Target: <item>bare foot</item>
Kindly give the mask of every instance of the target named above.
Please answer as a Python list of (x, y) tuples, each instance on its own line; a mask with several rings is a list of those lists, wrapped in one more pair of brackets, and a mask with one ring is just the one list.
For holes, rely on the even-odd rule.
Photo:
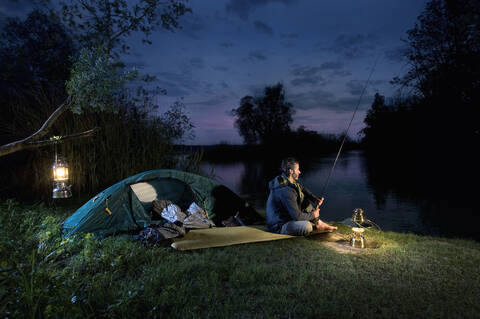
[(333, 226), (330, 225), (320, 220), (319, 219), (316, 225), (316, 229), (322, 231), (330, 231), (337, 230), (337, 227)]

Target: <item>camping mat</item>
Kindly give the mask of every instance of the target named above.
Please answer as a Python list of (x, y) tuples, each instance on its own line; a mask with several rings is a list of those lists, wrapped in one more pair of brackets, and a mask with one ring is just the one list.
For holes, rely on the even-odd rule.
[(297, 236), (285, 235), (267, 232), (265, 226), (238, 226), (236, 227), (219, 227), (204, 229), (198, 229), (189, 231), (184, 237), (178, 238), (173, 238), (172, 247), (178, 250), (191, 250), (204, 248), (228, 246), (232, 245), (276, 240), (294, 238)]

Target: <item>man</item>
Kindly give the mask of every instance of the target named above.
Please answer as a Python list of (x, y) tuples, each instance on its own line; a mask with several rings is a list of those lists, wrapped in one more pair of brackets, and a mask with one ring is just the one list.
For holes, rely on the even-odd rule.
[[(305, 236), (312, 232), (314, 228), (318, 230), (330, 231), (338, 228), (325, 223), (319, 219), (319, 208), (322, 204), (325, 198), (319, 198), (315, 196), (308, 190), (297, 182), (300, 174), (299, 163), (295, 158), (288, 158), (283, 160), (281, 166), (282, 174), (274, 178), (269, 184), (270, 193), (267, 201), (266, 212), (267, 227), (269, 231), (284, 234), (299, 236)], [(314, 209), (310, 203), (313, 202), (316, 207)]]

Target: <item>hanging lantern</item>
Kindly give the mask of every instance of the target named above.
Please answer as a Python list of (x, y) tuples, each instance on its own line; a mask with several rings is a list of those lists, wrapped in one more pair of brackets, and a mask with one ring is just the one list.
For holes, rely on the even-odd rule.
[(52, 197), (56, 199), (57, 198), (68, 198), (72, 196), (71, 189), (71, 185), (67, 185), (69, 180), (69, 167), (65, 159), (57, 154), (57, 143), (55, 143), (55, 159), (54, 163), (52, 167), (53, 175), (53, 190)]

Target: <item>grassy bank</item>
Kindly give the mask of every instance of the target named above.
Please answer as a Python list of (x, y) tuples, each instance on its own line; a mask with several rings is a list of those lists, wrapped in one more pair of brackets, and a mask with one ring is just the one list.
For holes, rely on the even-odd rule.
[[(71, 211), (67, 209), (50, 209), (42, 205), (24, 206), (8, 200), (0, 205), (1, 230), (0, 255), (0, 316), (12, 318), (38, 317), (53, 318), (77, 318), (99, 317), (132, 318), (138, 317), (227, 318), (256, 318), (370, 317), (391, 318), (414, 317), (435, 318), (439, 317), (460, 318), (479, 317), (480, 273), (480, 244), (472, 241), (427, 237), (369, 230), (368, 237), (384, 243), (381, 248), (354, 254), (340, 253), (315, 240), (305, 238), (185, 252), (178, 252), (169, 247), (144, 247), (128, 237), (112, 237), (101, 240), (89, 235), (66, 240), (60, 237), (60, 224)], [(348, 232), (347, 227), (341, 227), (340, 232)]]

